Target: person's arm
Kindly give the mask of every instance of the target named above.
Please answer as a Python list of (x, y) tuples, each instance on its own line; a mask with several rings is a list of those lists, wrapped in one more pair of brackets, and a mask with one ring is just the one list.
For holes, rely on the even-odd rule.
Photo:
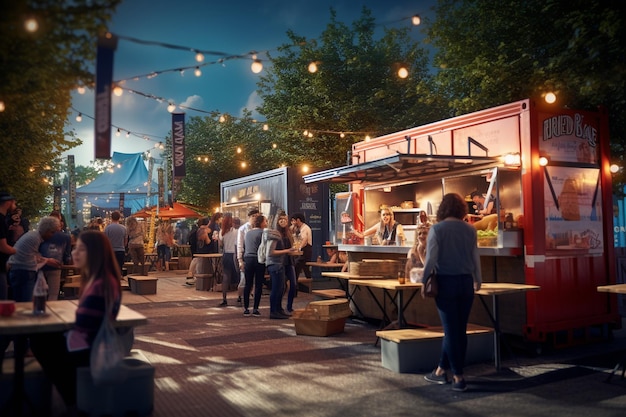
[(245, 238), (244, 240), (245, 235), (244, 226), (241, 226), (238, 231), (237, 234), (237, 258), (240, 268), (243, 269), (244, 262), (243, 257), (244, 252), (244, 248)]
[(15, 254), (16, 252), (15, 248), (9, 245), (8, 244), (6, 238), (4, 239), (0, 239), (0, 252), (9, 255)]
[(436, 236), (436, 230), (432, 227), (428, 234), (427, 241), (426, 260), (423, 273), (422, 284), (427, 279), (431, 272), (435, 270), (439, 250), (438, 243)]
[(376, 224), (367, 229), (363, 232), (360, 232), (355, 229), (352, 231), (360, 238), (362, 238), (375, 234), (378, 229), (380, 223), (376, 223)]

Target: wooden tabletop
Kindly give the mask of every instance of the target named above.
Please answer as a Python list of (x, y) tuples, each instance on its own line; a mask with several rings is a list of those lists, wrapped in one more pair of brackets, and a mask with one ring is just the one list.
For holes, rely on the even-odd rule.
[(397, 279), (350, 279), (348, 283), (359, 286), (367, 286), (377, 288), (381, 288), (389, 290), (398, 290), (413, 289), (417, 289), (422, 287), (422, 283), (411, 283), (410, 281), (400, 284)]
[(617, 284), (602, 286), (598, 286), (597, 289), (598, 292), (603, 292), (621, 294), (626, 294), (626, 283), (622, 284)]
[(536, 291), (540, 290), (541, 286), (523, 284), (509, 283), (481, 283), (481, 289), (475, 293), (481, 295), (496, 295), (514, 293), (519, 292), (532, 291)]
[[(34, 316), (32, 312), (33, 306), (32, 302), (17, 302), (14, 314), (9, 317), (0, 316), (0, 335), (37, 334), (35, 333), (60, 332), (70, 329), (74, 325), (76, 317), (77, 300), (58, 300), (56, 301), (48, 301), (46, 307), (46, 314)], [(123, 305), (122, 305), (118, 314), (115, 325), (119, 327), (132, 327), (147, 324), (147, 318), (143, 315)]]
[(314, 267), (324, 268), (333, 269), (340, 269), (344, 266), (343, 265), (342, 263), (319, 262), (306, 262), (306, 265)]
[(210, 253), (206, 254), (194, 254), (193, 257), (204, 258), (219, 258), (223, 256), (223, 254), (221, 253)]
[(344, 279), (352, 280), (353, 279), (383, 279), (383, 276), (363, 276), (346, 272), (322, 272), (322, 276), (326, 277)]

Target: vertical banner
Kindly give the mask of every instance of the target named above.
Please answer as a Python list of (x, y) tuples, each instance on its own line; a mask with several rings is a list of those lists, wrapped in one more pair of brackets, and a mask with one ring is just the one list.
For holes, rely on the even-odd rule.
[(122, 215), (123, 217), (124, 215), (125, 199), (125, 195), (122, 191), (119, 195), (119, 207), (118, 209)]
[(69, 202), (69, 209), (70, 217), (72, 222), (71, 225), (74, 226), (76, 225), (77, 214), (76, 207), (76, 189), (75, 166), (75, 159), (74, 155), (68, 155), (67, 159), (68, 173), (68, 180)]
[(110, 159), (111, 155), (111, 98), (113, 78), (113, 60), (114, 54), (117, 44), (117, 37), (108, 33), (103, 36), (99, 37), (97, 47), (96, 78), (95, 105), (95, 159), (99, 158)]
[(164, 172), (163, 168), (158, 168), (157, 170), (158, 182), (158, 203), (159, 207), (163, 207), (165, 206), (164, 185)]
[(176, 113), (172, 115), (172, 142), (173, 178), (185, 177), (186, 173), (185, 160), (185, 113)]
[(53, 210), (61, 212), (61, 201), (62, 187), (57, 185), (58, 186), (54, 186), (53, 206)]
[(180, 190), (181, 180), (186, 175), (185, 154), (185, 113), (174, 113), (172, 116), (172, 183), (171, 196), (172, 202), (176, 200), (176, 196)]

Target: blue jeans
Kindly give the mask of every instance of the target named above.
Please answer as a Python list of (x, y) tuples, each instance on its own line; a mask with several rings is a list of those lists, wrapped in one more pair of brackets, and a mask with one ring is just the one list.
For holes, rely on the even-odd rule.
[(438, 275), (438, 294), (435, 300), (444, 331), (444, 337), (442, 343), (442, 350), (439, 365), (444, 370), (451, 369), (454, 375), (463, 375), (463, 371), (467, 347), (467, 336), (466, 332), (469, 316), (474, 299), (473, 280), (471, 275)]
[(244, 289), (244, 308), (249, 309), (249, 299), (253, 284), (254, 286), (254, 300), (253, 309), (258, 309), (260, 303), (264, 281), (265, 265), (258, 262), (257, 257), (244, 257), (245, 271), (245, 277), (246, 281)]
[(283, 310), (282, 305), (282, 297), (284, 292), (285, 282), (285, 270), (284, 265), (280, 264), (272, 264), (267, 267), (270, 277), (271, 281), (270, 304), (270, 313), (279, 312)]
[(295, 273), (295, 269), (294, 265), (286, 265), (285, 268), (285, 275), (286, 279), (289, 283), (289, 290), (287, 298), (287, 310), (289, 311), (293, 310), (293, 301), (295, 297), (297, 290), (297, 281)]
[(33, 292), (37, 276), (36, 271), (32, 271), (15, 269), (11, 269), (9, 273), (9, 281), (13, 294), (13, 299), (17, 302), (25, 302), (32, 301), (33, 297)]

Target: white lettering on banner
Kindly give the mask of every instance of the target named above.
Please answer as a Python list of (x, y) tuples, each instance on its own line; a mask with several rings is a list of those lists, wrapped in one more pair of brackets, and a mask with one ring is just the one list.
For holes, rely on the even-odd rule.
[(584, 116), (580, 114), (576, 113), (573, 118), (569, 115), (559, 115), (551, 117), (543, 121), (543, 140), (545, 141), (562, 136), (572, 135), (578, 138), (586, 140), (590, 146), (595, 147), (597, 139), (597, 130), (594, 126), (584, 123)]
[(626, 226), (614, 226), (614, 233), (625, 233), (626, 231)]
[(173, 154), (174, 161), (174, 165), (177, 167), (183, 166), (185, 161), (184, 160), (184, 141), (185, 137), (184, 128), (184, 121), (179, 121), (174, 123), (173, 142), (174, 140), (174, 156)]
[(302, 202), (301, 205), (300, 209), (303, 210), (317, 210), (317, 207), (316, 202)]

